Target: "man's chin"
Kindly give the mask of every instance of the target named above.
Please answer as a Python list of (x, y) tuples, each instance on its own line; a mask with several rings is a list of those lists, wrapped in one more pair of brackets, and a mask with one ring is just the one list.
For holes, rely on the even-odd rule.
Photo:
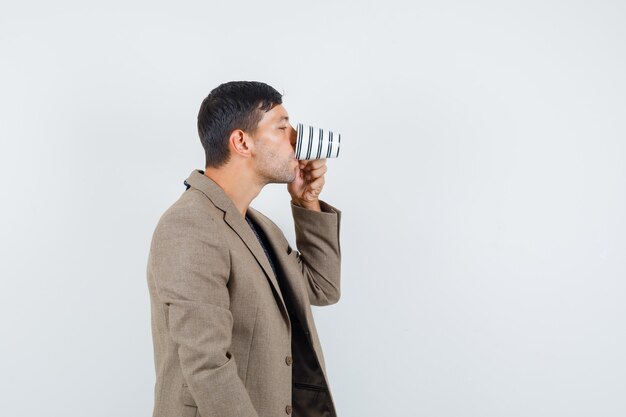
[(295, 171), (288, 181), (285, 182), (289, 183), (292, 183), (297, 177), (298, 173), (296, 172)]
[(289, 183), (293, 182), (297, 177), (300, 171), (299, 165), (299, 161), (295, 159), (293, 160), (297, 162), (296, 163), (295, 167), (291, 172), (292, 175), (290, 180), (287, 182)]
[(297, 177), (298, 173), (297, 169), (293, 171), (289, 171), (285, 173), (285, 175), (279, 178), (275, 178), (269, 183), (278, 183), (282, 184), (283, 183), (288, 183), (286, 184), (292, 183)]

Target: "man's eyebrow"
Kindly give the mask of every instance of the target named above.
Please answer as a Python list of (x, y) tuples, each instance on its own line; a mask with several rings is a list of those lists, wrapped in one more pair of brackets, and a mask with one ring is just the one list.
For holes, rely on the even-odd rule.
[(280, 122), (283, 120), (287, 120), (288, 122), (289, 118), (288, 116), (283, 116), (277, 121)]

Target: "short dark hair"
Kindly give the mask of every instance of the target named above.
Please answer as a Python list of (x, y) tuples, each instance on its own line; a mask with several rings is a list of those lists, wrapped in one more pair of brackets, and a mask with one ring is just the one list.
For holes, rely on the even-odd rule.
[(282, 95), (272, 87), (262, 82), (250, 81), (231, 81), (220, 85), (211, 91), (201, 104), (197, 122), (200, 139), (205, 152), (206, 163), (205, 167), (218, 167), (228, 162), (230, 158), (229, 137), (233, 130), (240, 129), (249, 134), (254, 134), (259, 123), (263, 116), (263, 112), (267, 112), (276, 105), (282, 104)]

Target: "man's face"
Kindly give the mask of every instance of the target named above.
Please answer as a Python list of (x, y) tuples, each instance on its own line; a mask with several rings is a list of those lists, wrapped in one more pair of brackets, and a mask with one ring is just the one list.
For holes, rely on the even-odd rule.
[(252, 153), (257, 173), (265, 183), (290, 183), (296, 178), (299, 163), (295, 156), (295, 150), (296, 132), (289, 122), (287, 110), (281, 105), (277, 105), (264, 114), (254, 135), (254, 147)]

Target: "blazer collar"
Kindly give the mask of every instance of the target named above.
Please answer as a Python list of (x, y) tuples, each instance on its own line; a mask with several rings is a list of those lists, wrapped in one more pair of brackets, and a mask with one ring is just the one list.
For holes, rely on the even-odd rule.
[(195, 188), (204, 193), (213, 203), (217, 207), (225, 212), (232, 211), (239, 213), (236, 207), (230, 198), (220, 186), (210, 178), (204, 175), (204, 170), (194, 169), (185, 181), (185, 184)]
[[(248, 248), (262, 268), (273, 287), (275, 292), (278, 296), (283, 309), (283, 313), (288, 317), (288, 312), (279, 286), (275, 275), (259, 241), (250, 226), (229, 197), (221, 187), (215, 182), (204, 174), (203, 170), (195, 169), (186, 180), (185, 184), (197, 189), (207, 196), (212, 202), (217, 207), (224, 212), (224, 220), (241, 239)], [(259, 224), (258, 217), (255, 210), (249, 207), (248, 214), (256, 224)], [(273, 241), (271, 232), (268, 232), (268, 240)], [(263, 229), (266, 233), (269, 231), (264, 228)]]

